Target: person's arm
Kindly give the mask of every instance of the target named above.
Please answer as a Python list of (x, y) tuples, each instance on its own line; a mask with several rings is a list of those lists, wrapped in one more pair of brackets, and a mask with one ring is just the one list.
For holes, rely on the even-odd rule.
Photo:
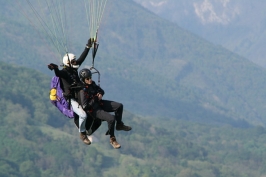
[(104, 91), (101, 87), (97, 86), (98, 88), (98, 93), (102, 95), (103, 96), (105, 92)]
[(59, 66), (53, 63), (50, 63), (48, 66), (48, 67), (50, 70), (54, 70), (55, 75), (58, 77), (62, 77), (62, 73), (59, 71), (58, 67)]
[(92, 86), (94, 89), (95, 91), (96, 89), (97, 96), (99, 94), (104, 95), (104, 93), (105, 93), (103, 89), (94, 82), (96, 81), (92, 81)]
[(78, 59), (74, 61), (72, 59), (71, 63), (74, 65), (81, 65), (83, 63), (87, 56), (89, 52), (90, 48), (88, 48), (86, 47), (81, 55)]
[(72, 60), (71, 63), (74, 65), (81, 65), (83, 63), (87, 56), (91, 47), (92, 47), (92, 42), (91, 37), (88, 41), (88, 43), (87, 43), (85, 48), (83, 52), (80, 57), (76, 60)]
[(57, 67), (56, 69), (55, 67), (54, 72), (57, 77), (62, 77), (62, 75), (59, 69)]
[(58, 70), (60, 69), (56, 68), (54, 70), (56, 76), (67, 80), (69, 76), (67, 73), (67, 70), (66, 72), (63, 68), (63, 70)]
[(99, 100), (102, 100), (102, 98), (105, 92), (104, 91), (100, 86), (96, 85), (96, 84), (94, 81), (93, 84), (94, 84), (97, 91), (96, 97), (97, 96)]
[(98, 89), (98, 91), (97, 92), (103, 96), (105, 92), (104, 91), (101, 87), (97, 85)]

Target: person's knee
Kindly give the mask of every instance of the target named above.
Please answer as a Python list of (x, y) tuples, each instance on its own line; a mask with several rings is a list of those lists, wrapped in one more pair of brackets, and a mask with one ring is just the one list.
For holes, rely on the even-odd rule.
[(85, 111), (84, 110), (80, 110), (80, 108), (76, 113), (79, 117), (81, 119), (86, 119), (87, 117), (87, 115)]
[(118, 103), (118, 108), (119, 110), (123, 110), (123, 104), (122, 103)]
[(107, 121), (108, 123), (112, 124), (115, 120), (116, 119), (112, 116), (110, 116)]

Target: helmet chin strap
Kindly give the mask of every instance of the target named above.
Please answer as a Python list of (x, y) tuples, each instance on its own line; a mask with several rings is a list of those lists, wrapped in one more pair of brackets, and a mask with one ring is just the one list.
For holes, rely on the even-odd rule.
[(67, 55), (69, 68), (70, 67), (72, 70), (73, 68), (71, 64), (71, 63), (68, 52), (66, 53)]

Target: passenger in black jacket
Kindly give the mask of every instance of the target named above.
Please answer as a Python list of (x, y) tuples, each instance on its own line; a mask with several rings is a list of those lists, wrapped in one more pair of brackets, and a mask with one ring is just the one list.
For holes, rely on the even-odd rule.
[(56, 76), (60, 78), (60, 83), (66, 99), (69, 100), (74, 112), (79, 116), (79, 127), (80, 137), (83, 142), (88, 145), (92, 142), (87, 138), (86, 133), (86, 129), (85, 127), (87, 115), (85, 111), (79, 105), (77, 101), (77, 94), (79, 86), (83, 85), (80, 80), (79, 78), (78, 71), (79, 66), (83, 63), (87, 56), (92, 45), (92, 41), (90, 38), (83, 52), (80, 57), (76, 60), (76, 56), (74, 54), (70, 53), (65, 54), (63, 58), (63, 64), (64, 68), (61, 70), (58, 69), (58, 66), (52, 63), (48, 66), (49, 69), (54, 70)]
[[(85, 111), (93, 118), (97, 118), (108, 122), (108, 130), (106, 134), (106, 135), (110, 135), (110, 144), (115, 148), (119, 148), (121, 147), (119, 143), (117, 142), (114, 133), (115, 120), (116, 122), (116, 130), (120, 130), (129, 131), (131, 130), (131, 127), (125, 125), (122, 121), (123, 105), (120, 103), (113, 101), (106, 100), (102, 100), (102, 98), (104, 94), (104, 90), (95, 83), (92, 79), (92, 74), (90, 70), (88, 69), (82, 69), (79, 73), (80, 80), (85, 84), (83, 89), (81, 90), (80, 90), (78, 98), (80, 104)], [(113, 112), (116, 114), (114, 115), (110, 114), (109, 112)]]

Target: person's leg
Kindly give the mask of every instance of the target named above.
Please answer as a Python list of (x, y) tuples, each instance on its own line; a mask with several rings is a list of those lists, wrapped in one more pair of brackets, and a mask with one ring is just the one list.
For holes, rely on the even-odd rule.
[(87, 115), (86, 113), (78, 103), (73, 99), (71, 99), (71, 105), (73, 109), (73, 110), (79, 117), (79, 127), (80, 137), (83, 142), (88, 145), (91, 144), (91, 143), (87, 137), (86, 133), (86, 129), (85, 127)]
[(86, 130), (85, 126), (85, 122), (87, 117), (87, 114), (86, 113), (78, 103), (78, 102), (73, 99), (71, 99), (71, 105), (73, 109), (73, 110), (79, 117), (79, 132), (85, 132)]
[(132, 128), (129, 126), (124, 125), (124, 123), (122, 121), (123, 108), (123, 104), (121, 103), (120, 103), (113, 101), (106, 100), (102, 100), (102, 109), (108, 112), (114, 112), (115, 114), (115, 119), (117, 123), (116, 128), (116, 130), (119, 130), (130, 131)]
[(113, 136), (114, 136), (114, 124), (115, 120), (114, 116), (105, 111), (101, 109), (96, 109), (98, 110), (94, 110), (93, 113), (94, 116), (99, 119), (107, 122), (108, 124), (108, 135)]
[(101, 109), (99, 109), (94, 111), (94, 116), (99, 119), (106, 121), (107, 121), (108, 125), (108, 128), (107, 135), (110, 135), (110, 143), (115, 149), (116, 147), (116, 149), (121, 147), (121, 146), (116, 140), (114, 133), (114, 128), (115, 120), (114, 116), (105, 111)]

